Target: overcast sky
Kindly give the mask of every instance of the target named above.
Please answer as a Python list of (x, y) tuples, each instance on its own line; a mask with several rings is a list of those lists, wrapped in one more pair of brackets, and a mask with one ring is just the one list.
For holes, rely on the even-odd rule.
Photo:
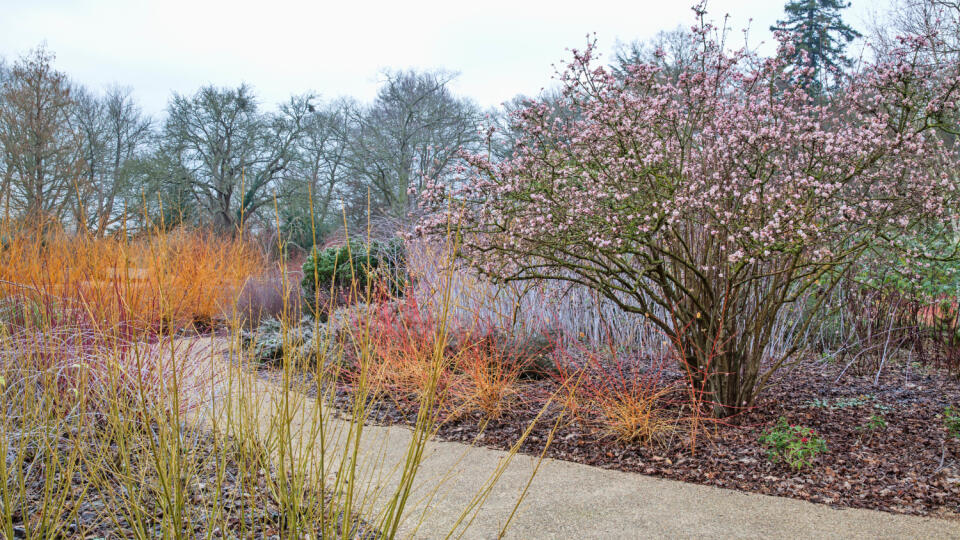
[[(649, 38), (659, 30), (692, 25), (691, 0), (555, 0), (531, 2), (520, 0), (484, 0), (468, 2), (453, 0), (367, 2), (359, 0), (321, 1), (269, 0), (0, 0), (0, 55), (9, 61), (44, 42), (56, 55), (56, 67), (94, 90), (113, 84), (131, 86), (147, 113), (159, 114), (173, 91), (190, 94), (205, 83), (223, 86), (249, 82), (267, 106), (311, 89), (326, 99), (348, 94), (366, 102), (374, 96), (383, 69), (445, 69), (461, 73), (453, 88), (484, 106), (494, 106), (520, 93), (531, 95), (550, 85), (553, 66), (565, 58), (565, 48), (584, 46), (587, 33), (596, 33), (602, 54), (609, 59), (616, 42)], [(720, 20), (729, 12), (733, 28), (751, 27), (751, 44), (772, 40), (767, 28), (783, 15), (781, 0), (713, 0), (707, 5), (712, 18)], [(844, 16), (856, 28), (863, 29), (871, 11), (885, 8), (887, 0), (854, 0)]]

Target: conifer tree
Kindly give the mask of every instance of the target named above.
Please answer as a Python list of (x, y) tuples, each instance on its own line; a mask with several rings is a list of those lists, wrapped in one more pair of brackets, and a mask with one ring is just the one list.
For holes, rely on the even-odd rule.
[(849, 2), (845, 3), (839, 0), (789, 0), (784, 7), (786, 18), (778, 21), (776, 25), (771, 27), (771, 31), (783, 31), (795, 35), (795, 48), (788, 60), (794, 68), (800, 83), (813, 92), (819, 92), (826, 88), (835, 75), (850, 65), (850, 61), (844, 54), (846, 45), (862, 35), (843, 21), (840, 12), (850, 6)]

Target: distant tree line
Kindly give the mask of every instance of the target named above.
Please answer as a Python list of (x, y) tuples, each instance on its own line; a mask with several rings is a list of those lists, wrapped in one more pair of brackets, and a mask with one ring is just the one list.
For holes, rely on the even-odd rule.
[(273, 110), (264, 109), (250, 85), (228, 88), (205, 86), (192, 95), (173, 94), (162, 120), (152, 119), (141, 110), (128, 88), (112, 87), (99, 94), (88, 90), (53, 68), (54, 54), (41, 47), (0, 70), (0, 212), (3, 218), (40, 226), (58, 225), (102, 235), (126, 228), (134, 230), (150, 226), (174, 227), (186, 223), (204, 226), (228, 235), (243, 227), (271, 228), (277, 223), (288, 239), (303, 246), (344, 224), (365, 226), (369, 219), (403, 221), (414, 208), (424, 178), (451, 176), (462, 149), (476, 151), (482, 143), (480, 107), (450, 92), (451, 75), (443, 72), (389, 72), (374, 101), (366, 105), (346, 98), (325, 102), (310, 94), (294, 96)]

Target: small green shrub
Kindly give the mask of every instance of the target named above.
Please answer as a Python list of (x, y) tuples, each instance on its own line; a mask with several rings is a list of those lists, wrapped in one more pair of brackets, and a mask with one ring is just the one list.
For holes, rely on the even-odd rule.
[(866, 423), (859, 427), (858, 429), (862, 431), (867, 431), (871, 432), (886, 429), (887, 427), (887, 423), (884, 416), (881, 414), (873, 414)]
[(302, 287), (305, 299), (312, 307), (317, 297), (318, 287), (321, 297), (332, 289), (336, 292), (355, 292), (366, 297), (367, 293), (387, 293), (397, 298), (403, 295), (408, 280), (406, 272), (406, 253), (402, 243), (398, 238), (387, 242), (372, 241), (368, 243), (356, 241), (352, 241), (342, 246), (323, 249), (314, 249), (303, 265), (303, 274)]
[(817, 435), (812, 428), (788, 424), (784, 417), (780, 417), (776, 425), (762, 434), (759, 441), (767, 450), (767, 455), (770, 460), (776, 462), (782, 459), (791, 466), (798, 470), (806, 466), (811, 465), (816, 456), (827, 450), (826, 442)]
[(951, 405), (946, 407), (944, 411), (944, 425), (949, 435), (956, 438), (960, 438), (960, 410)]

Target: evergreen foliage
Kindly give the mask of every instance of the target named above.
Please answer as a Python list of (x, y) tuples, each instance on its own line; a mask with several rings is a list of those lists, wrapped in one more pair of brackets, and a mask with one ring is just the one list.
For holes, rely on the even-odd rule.
[(795, 67), (794, 73), (800, 83), (813, 92), (819, 92), (829, 86), (828, 82), (838, 73), (850, 66), (850, 61), (844, 54), (846, 45), (862, 35), (843, 21), (840, 12), (850, 6), (850, 2), (844, 3), (839, 0), (789, 0), (784, 7), (786, 18), (770, 28), (773, 31), (787, 32), (795, 35), (794, 47), (788, 56), (789, 63)]

